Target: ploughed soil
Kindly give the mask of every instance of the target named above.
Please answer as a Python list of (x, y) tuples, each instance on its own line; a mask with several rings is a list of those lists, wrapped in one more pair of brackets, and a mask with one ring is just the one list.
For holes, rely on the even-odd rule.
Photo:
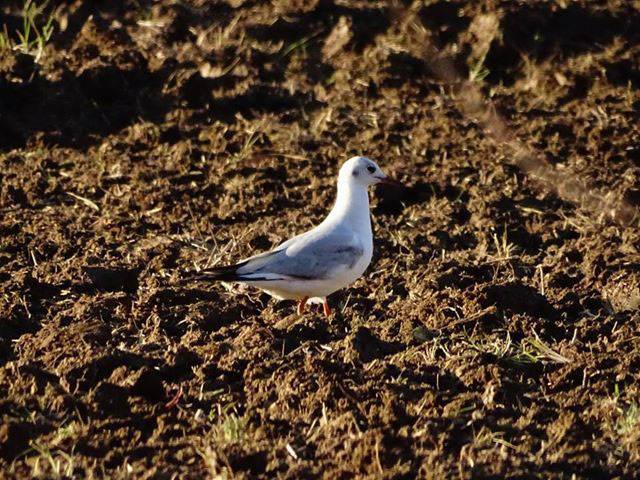
[[(457, 78), (475, 84), (522, 142), (540, 152), (558, 179), (572, 179), (597, 198), (620, 199), (634, 210), (640, 203), (640, 3), (634, 0), (534, 1), (427, 1), (414, 5), (360, 0), (99, 1), (51, 1), (35, 22), (41, 27), (52, 14), (54, 30), (45, 47), (0, 51), (0, 468), (3, 478), (503, 478), (637, 478), (640, 471), (640, 235), (637, 222), (615, 223), (608, 212), (555, 193), (555, 184), (520, 169), (512, 156), (460, 102), (459, 88), (422, 51), (415, 37), (430, 42), (455, 67)], [(326, 319), (316, 305), (299, 317), (292, 302), (276, 302), (260, 292), (238, 286), (181, 281), (188, 271), (239, 260), (317, 224), (332, 206), (338, 165), (354, 153), (370, 156), (408, 188), (380, 187), (371, 192), (375, 257), (364, 278), (329, 299), (335, 313)], [(14, 43), (22, 27), (21, 0), (0, 5), (0, 22)]]

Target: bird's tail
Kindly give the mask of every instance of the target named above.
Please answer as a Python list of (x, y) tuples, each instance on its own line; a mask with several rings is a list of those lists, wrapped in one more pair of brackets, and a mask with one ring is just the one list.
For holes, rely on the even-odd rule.
[(240, 277), (237, 272), (238, 268), (242, 266), (242, 264), (235, 264), (226, 266), (212, 267), (188, 274), (183, 280), (188, 281), (224, 281), (228, 282), (240, 280)]
[(231, 282), (235, 281), (246, 282), (281, 280), (283, 276), (279, 274), (274, 274), (266, 273), (261, 270), (267, 260), (282, 250), (275, 250), (267, 253), (254, 256), (232, 265), (211, 267), (195, 272), (183, 279), (185, 281), (192, 281), (197, 280)]

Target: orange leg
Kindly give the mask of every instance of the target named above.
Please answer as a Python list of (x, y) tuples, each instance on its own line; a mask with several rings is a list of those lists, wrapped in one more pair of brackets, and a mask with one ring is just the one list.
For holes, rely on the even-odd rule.
[(309, 297), (304, 297), (298, 301), (297, 308), (297, 313), (300, 315), (304, 314), (306, 303)]
[(323, 303), (323, 310), (326, 317), (329, 317), (331, 314), (331, 310), (328, 303), (327, 299), (325, 296)]

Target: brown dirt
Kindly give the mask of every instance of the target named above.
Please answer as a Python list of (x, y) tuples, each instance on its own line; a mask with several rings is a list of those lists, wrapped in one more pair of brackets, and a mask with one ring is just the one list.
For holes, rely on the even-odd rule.
[[(2, 51), (0, 67), (0, 467), (5, 477), (146, 478), (487, 478), (637, 478), (640, 473), (640, 236), (636, 225), (617, 224), (591, 206), (573, 203), (543, 177), (528, 175), (456, 98), (458, 89), (432, 65), (388, 2), (334, 0), (192, 2), (134, 0), (120, 1), (51, 2), (57, 28), (37, 64), (30, 55)], [(523, 143), (540, 151), (558, 175), (637, 207), (640, 202), (640, 2), (630, 0), (558, 1), (426, 1), (415, 13), (424, 35), (466, 78), (469, 72)], [(292, 303), (277, 303), (256, 292), (204, 284), (181, 285), (178, 279), (195, 266), (234, 261), (314, 225), (331, 207), (336, 169), (351, 154), (367, 154), (409, 186), (405, 191), (382, 187), (372, 194), (376, 252), (366, 278), (330, 299), (337, 314), (327, 321), (317, 310), (298, 318)], [(18, 0), (0, 6), (0, 21), (11, 34), (20, 24)]]

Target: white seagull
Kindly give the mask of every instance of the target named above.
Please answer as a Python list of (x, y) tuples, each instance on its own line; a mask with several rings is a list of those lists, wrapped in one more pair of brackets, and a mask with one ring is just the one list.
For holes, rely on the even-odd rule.
[(368, 187), (379, 183), (399, 184), (385, 175), (374, 161), (362, 156), (355, 156), (346, 161), (340, 169), (337, 184), (337, 196), (334, 206), (324, 221), (311, 230), (290, 239), (270, 251), (256, 255), (229, 266), (213, 267), (200, 271), (197, 279), (244, 283), (258, 288), (278, 299), (296, 300), (298, 304), (297, 313), (302, 314), (309, 298), (322, 300), (325, 316), (332, 314), (325, 297), (351, 284), (363, 274), (371, 262), (373, 250), (373, 240), (369, 208)]

